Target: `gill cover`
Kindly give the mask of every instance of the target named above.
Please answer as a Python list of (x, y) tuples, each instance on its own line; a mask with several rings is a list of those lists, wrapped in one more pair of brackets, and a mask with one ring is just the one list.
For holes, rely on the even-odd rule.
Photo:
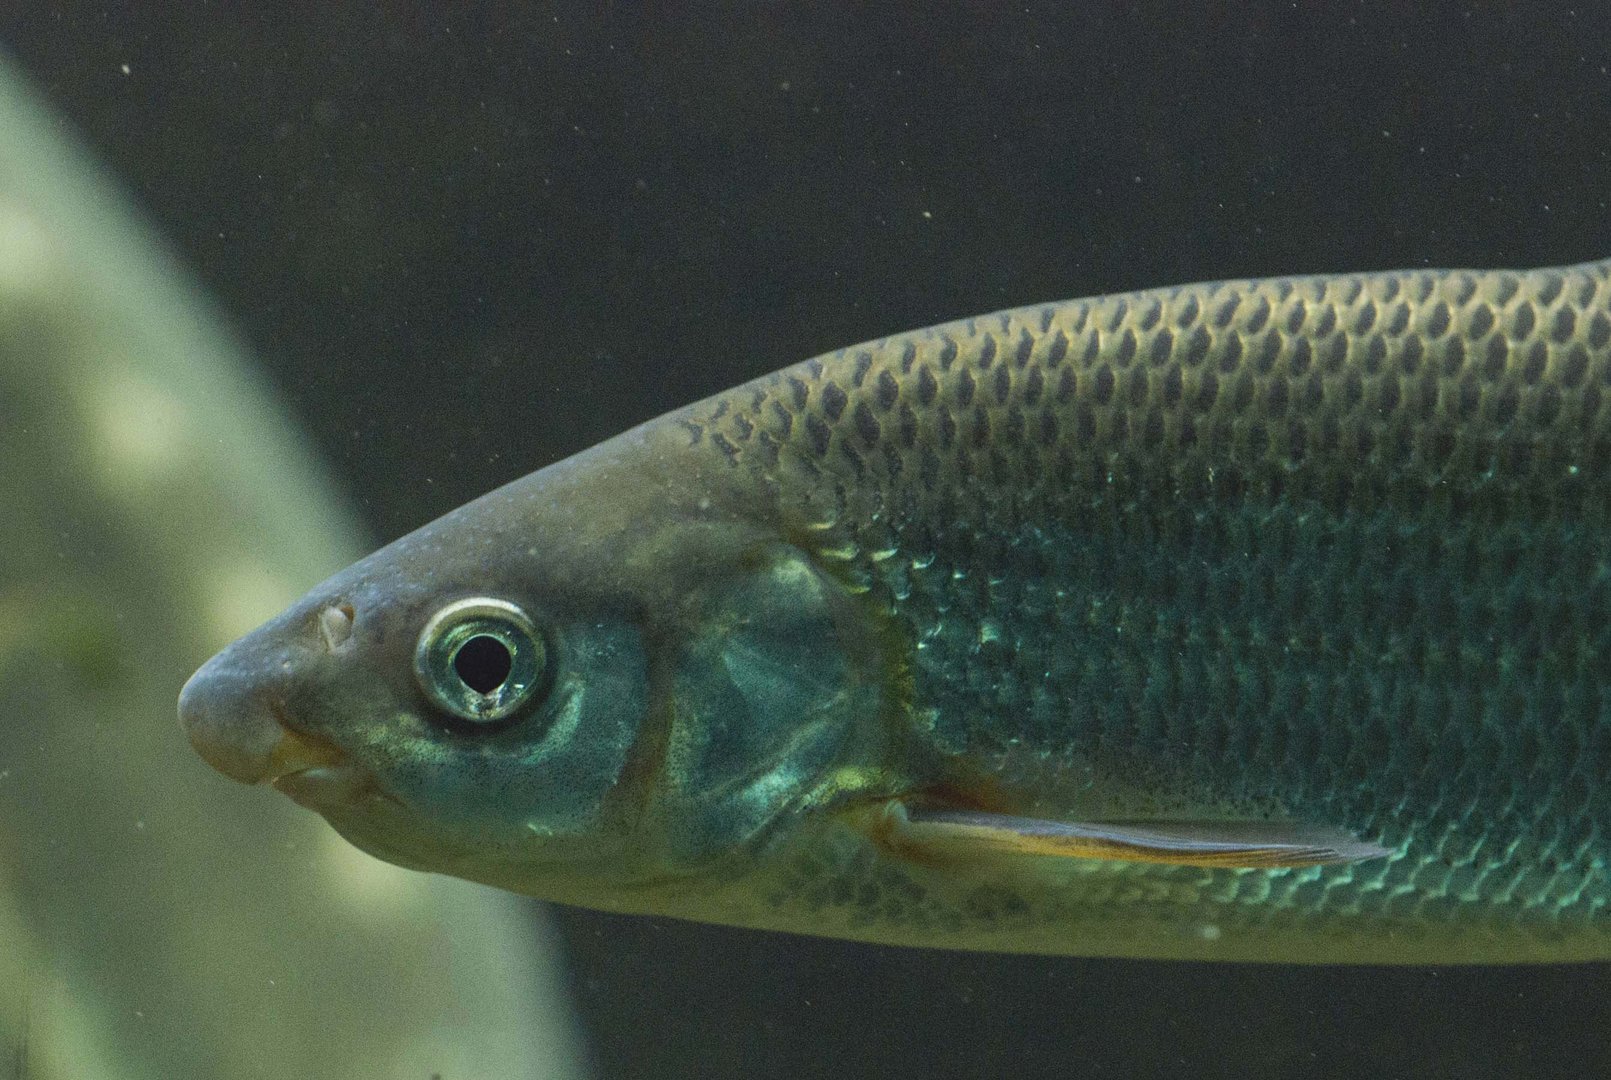
[(835, 581), (824, 576), (798, 549), (782, 544), (769, 546), (736, 572), (698, 590), (690, 599), (683, 635), (665, 686), (667, 719), (663, 772), (650, 813), (661, 823), (669, 861), (682, 864), (735, 849), (811, 806), (849, 745), (878, 725), (881, 658), (861, 612)]

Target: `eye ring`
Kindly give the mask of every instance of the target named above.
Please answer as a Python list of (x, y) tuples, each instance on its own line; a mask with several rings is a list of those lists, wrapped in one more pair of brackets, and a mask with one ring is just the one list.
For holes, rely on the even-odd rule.
[(413, 662), (418, 683), (431, 702), (457, 719), (473, 724), (491, 724), (509, 717), (535, 699), (544, 686), (548, 651), (534, 623), (519, 606), (498, 598), (474, 597), (453, 601), (436, 611), (421, 630)]

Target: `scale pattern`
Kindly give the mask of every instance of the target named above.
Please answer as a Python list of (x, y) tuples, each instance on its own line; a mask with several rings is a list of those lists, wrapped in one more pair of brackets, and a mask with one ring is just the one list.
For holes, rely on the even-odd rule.
[(1605, 869), (1611, 834), (1611, 268), (1602, 263), (1530, 272), (1421, 271), (1212, 283), (1025, 308), (887, 338), (808, 361), (690, 408), (677, 418), (692, 440), (763, 484), (783, 530), (827, 561), (900, 629), (915, 677), (908, 719), (937, 750), (1070, 805), (1130, 814), (1277, 806), (1302, 818), (1338, 823), (1394, 849), (1393, 857), (1352, 866), (1225, 874), (1184, 867), (1108, 866), (1070, 904), (1097, 904), (1123, 882), (1262, 919), (1322, 914), (1383, 915), (1404, 925), (1473, 915), (1546, 934), (1594, 923), (1610, 895)]

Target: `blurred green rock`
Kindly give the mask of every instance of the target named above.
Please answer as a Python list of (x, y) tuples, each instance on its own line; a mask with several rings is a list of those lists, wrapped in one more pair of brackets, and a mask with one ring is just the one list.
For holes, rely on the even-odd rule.
[(174, 721), (175, 694), (191, 670), (215, 649), (357, 555), (364, 545), (311, 457), (212, 312), (113, 195), (108, 180), (59, 136), (60, 122), (42, 111), (7, 64), (0, 61), (0, 1075), (42, 1080), (231, 1080), (238, 1077), (452, 1079), (580, 1076), (579, 1047), (550, 948), (532, 906), (494, 891), (389, 868), (348, 848), (319, 819), (272, 793), (247, 791), (218, 777), (190, 752)]

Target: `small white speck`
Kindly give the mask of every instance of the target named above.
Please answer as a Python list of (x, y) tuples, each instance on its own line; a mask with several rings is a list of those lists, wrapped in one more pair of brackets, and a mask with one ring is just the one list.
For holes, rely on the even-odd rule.
[(1210, 942), (1219, 940), (1222, 935), (1222, 931), (1220, 927), (1214, 924), (1204, 924), (1199, 926), (1197, 932), (1199, 937), (1204, 941)]
[(127, 76), (131, 74), (131, 67), (129, 63), (125, 62), (120, 65), (120, 71), (123, 75)]
[(932, 219), (933, 215), (931, 211), (927, 210), (921, 211), (921, 216), (925, 219)]

